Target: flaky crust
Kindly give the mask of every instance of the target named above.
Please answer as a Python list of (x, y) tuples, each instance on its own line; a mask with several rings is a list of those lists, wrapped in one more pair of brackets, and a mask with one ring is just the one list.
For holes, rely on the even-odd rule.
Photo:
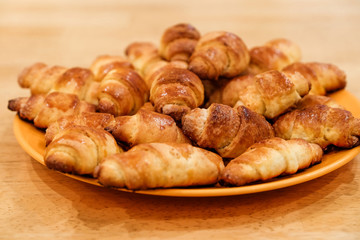
[[(222, 103), (231, 106), (238, 106), (243, 105), (269, 119), (272, 119), (287, 111), (289, 108), (294, 106), (301, 98), (301, 96), (298, 91), (302, 94), (309, 90), (309, 85), (307, 80), (302, 77), (302, 75), (289, 75), (275, 70), (271, 70), (254, 76), (250, 75), (234, 78), (225, 86), (222, 95)], [(301, 90), (298, 89), (297, 86), (301, 86)], [(297, 83), (296, 86), (293, 81)]]
[(229, 32), (220, 31), (216, 32), (211, 32), (202, 36), (198, 42), (189, 62), (189, 69), (198, 75), (202, 79), (207, 79), (216, 80), (220, 77), (232, 78), (238, 75), (246, 69), (249, 63), (250, 58), (248, 50), (245, 44), (239, 36)]
[(149, 92), (148, 88), (146, 84), (139, 74), (135, 70), (128, 68), (116, 68), (107, 73), (101, 82), (99, 87), (98, 98), (98, 110), (101, 112), (114, 114), (112, 115), (116, 116), (133, 114), (147, 101), (149, 96)]
[(104, 77), (107, 73), (114, 69), (119, 68), (129, 68), (133, 69), (134, 68), (130, 61), (125, 58), (121, 56), (105, 55), (99, 55), (92, 63), (90, 69), (93, 72), (95, 80), (96, 81), (100, 82)]
[(236, 110), (226, 105), (218, 104), (213, 103), (208, 109), (202, 109), (198, 108), (193, 110), (188, 114), (183, 117), (182, 128), (184, 132), (187, 136), (201, 147), (215, 149), (222, 157), (229, 158), (235, 158), (244, 152), (248, 147), (257, 142), (264, 139), (274, 137), (274, 132), (272, 126), (266, 121), (264, 117), (252, 111), (245, 107), (239, 106)]
[(202, 83), (196, 74), (186, 69), (177, 68), (170, 65), (161, 69), (162, 71), (157, 73), (156, 78), (153, 79), (152, 85), (150, 91), (150, 100), (154, 106), (154, 107), (157, 112), (169, 115), (178, 121), (181, 121), (182, 116), (190, 111), (190, 110), (199, 106), (204, 102), (204, 88)]
[(62, 117), (50, 125), (46, 130), (45, 137), (46, 145), (50, 144), (50, 143), (58, 133), (69, 127), (76, 126), (84, 126), (92, 128), (98, 128), (103, 129), (113, 123), (115, 120), (114, 115), (106, 113), (90, 112), (83, 112), (79, 114), (66, 116)]
[(276, 70), (280, 71), (285, 67), (295, 62), (300, 61), (301, 57), (301, 51), (299, 47), (293, 42), (287, 39), (281, 38), (272, 40), (266, 43), (262, 46), (254, 47), (250, 49), (250, 63), (247, 72), (255, 75), (267, 71), (272, 70)]
[(238, 157), (230, 161), (221, 174), (221, 180), (227, 184), (239, 186), (249, 183), (261, 180), (263, 181), (271, 179), (281, 175), (295, 174), (298, 170), (307, 168), (312, 165), (321, 161), (323, 154), (322, 149), (316, 144), (312, 144), (300, 139), (286, 140), (279, 138), (272, 138), (264, 140), (253, 145), (244, 153)]
[(170, 27), (166, 29), (162, 36), (160, 43), (159, 53), (162, 57), (168, 61), (183, 61), (187, 62), (189, 58), (193, 52), (198, 41), (200, 37), (199, 31), (193, 26), (189, 24), (184, 23), (180, 23)]
[(329, 145), (333, 145), (344, 148), (351, 148), (358, 144), (360, 133), (360, 120), (356, 118), (348, 111), (338, 108), (334, 108), (324, 105), (314, 105), (314, 106), (299, 110), (295, 110), (280, 117), (273, 125), (275, 130), (276, 136), (286, 139), (302, 138), (309, 142), (315, 143), (319, 144), (322, 148), (326, 148)]
[(114, 122), (110, 125), (106, 127), (106, 130), (110, 132), (114, 136), (116, 140), (127, 145), (131, 147), (142, 143), (161, 142), (169, 142), (186, 143), (190, 143), (189, 139), (184, 135), (181, 129), (177, 127), (176, 123), (173, 118), (167, 115), (162, 114), (149, 110), (145, 108), (141, 108), (135, 115), (129, 116), (121, 116), (116, 118)]
[(8, 107), (10, 110), (18, 112), (19, 116), (23, 119), (33, 121), (35, 126), (39, 128), (46, 128), (52, 123), (64, 116), (74, 115), (78, 114), (82, 112), (95, 112), (95, 105), (80, 100), (76, 95), (58, 92), (54, 92), (47, 95), (33, 95), (29, 97), (22, 97), (10, 100), (9, 99)]
[(343, 109), (345, 108), (334, 101), (334, 100), (329, 97), (326, 96), (316, 95), (309, 94), (304, 97), (297, 103), (296, 108), (297, 109), (303, 109), (317, 105), (326, 105), (333, 108), (339, 108)]
[(131, 149), (127, 152), (110, 156), (103, 161), (95, 171), (94, 175), (97, 177), (100, 183), (106, 186), (133, 189), (140, 189), (163, 188), (193, 186), (216, 184), (220, 174), (224, 167), (222, 158), (215, 154), (206, 150), (194, 147), (189, 144), (169, 143), (150, 143), (148, 144), (140, 144)]
[(47, 167), (63, 172), (83, 175), (84, 174), (92, 174), (95, 168), (105, 157), (123, 151), (118, 146), (114, 138), (106, 131), (102, 129), (98, 129), (82, 126), (74, 126), (65, 129), (55, 136), (55, 138), (48, 146), (45, 151), (44, 157), (44, 161)]
[(320, 95), (324, 95), (331, 92), (345, 88), (346, 84), (346, 76), (344, 72), (336, 66), (332, 64), (314, 62), (304, 63), (299, 62), (290, 65), (283, 69), (286, 72), (297, 72), (303, 75), (307, 79), (311, 82), (311, 89), (309, 94)]

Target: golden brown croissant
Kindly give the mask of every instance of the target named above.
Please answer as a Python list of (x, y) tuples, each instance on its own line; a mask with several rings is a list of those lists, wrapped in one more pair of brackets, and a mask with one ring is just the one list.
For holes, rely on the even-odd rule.
[(36, 63), (28, 67), (23, 70), (18, 77), (18, 81), (19, 85), (23, 88), (30, 88), (32, 94), (45, 94), (49, 92), (55, 83), (67, 69), (67, 68), (59, 66), (55, 66), (49, 67), (43, 63)]
[(96, 58), (91, 65), (90, 69), (93, 73), (96, 81), (100, 82), (104, 77), (107, 73), (116, 68), (129, 68), (133, 69), (134, 68), (130, 62), (130, 61), (121, 56), (101, 55)]
[(326, 148), (329, 145), (333, 145), (344, 148), (350, 148), (355, 146), (359, 143), (360, 129), (360, 119), (356, 118), (348, 111), (338, 108), (334, 108), (324, 105), (317, 105), (307, 108), (290, 112), (283, 115), (273, 124), (276, 136), (286, 139), (291, 139), (298, 138), (305, 139), (306, 141), (319, 144), (322, 148)]
[(132, 146), (143, 143), (160, 142), (169, 142), (186, 143), (190, 143), (190, 142), (179, 127), (177, 127), (176, 123), (173, 118), (167, 115), (162, 114), (142, 108), (134, 115), (130, 116), (122, 116), (115, 118), (115, 121), (105, 128), (114, 136), (117, 141), (124, 143), (127, 145)]
[(245, 151), (248, 147), (257, 142), (264, 139), (274, 137), (274, 131), (271, 125), (266, 121), (264, 117), (252, 111), (245, 107), (239, 106), (236, 110), (226, 105), (213, 103), (208, 109), (202, 109), (198, 108), (194, 109), (182, 118), (182, 128), (186, 136), (187, 136), (201, 147), (215, 149), (222, 157), (229, 158), (235, 158)]
[(110, 113), (116, 116), (124, 115), (133, 114), (148, 100), (149, 95), (149, 91), (146, 84), (139, 74), (135, 70), (128, 68), (116, 68), (107, 73), (103, 79), (100, 84), (98, 95), (98, 111), (106, 113)]
[(193, 52), (198, 41), (200, 37), (200, 34), (196, 28), (189, 24), (181, 23), (170, 27), (166, 30), (162, 36), (160, 44), (159, 53), (162, 57), (168, 61), (182, 61), (187, 62), (189, 58)]
[(216, 80), (220, 77), (232, 78), (238, 75), (246, 69), (249, 63), (250, 58), (248, 50), (244, 42), (236, 34), (220, 31), (218, 32), (213, 32), (203, 35), (198, 42), (189, 62), (189, 69), (198, 75), (202, 79), (207, 79)]
[(80, 114), (64, 116), (59, 119), (53, 123), (49, 125), (49, 126), (46, 130), (45, 136), (46, 144), (47, 145), (54, 139), (55, 135), (69, 127), (76, 126), (84, 126), (92, 128), (99, 128), (104, 129), (108, 126), (115, 121), (115, 117), (111, 114), (107, 113), (89, 112), (81, 112)]
[(277, 177), (281, 175), (294, 174), (299, 170), (307, 168), (312, 165), (322, 161), (323, 151), (317, 144), (312, 144), (300, 139), (286, 140), (279, 138), (273, 138), (264, 140), (253, 145), (244, 153), (238, 157), (230, 161), (221, 174), (221, 180), (227, 184), (239, 186), (249, 183), (261, 180), (263, 181)]
[(250, 63), (247, 72), (255, 75), (267, 71), (272, 70), (276, 70), (280, 71), (285, 67), (295, 62), (300, 61), (301, 57), (301, 51), (299, 47), (293, 42), (287, 39), (280, 38), (272, 40), (266, 43), (262, 46), (255, 47), (250, 50)]
[(208, 185), (217, 183), (220, 174), (224, 167), (222, 158), (216, 154), (193, 146), (189, 144), (171, 143), (149, 143), (147, 144), (141, 144), (134, 147), (127, 152), (119, 154), (115, 154), (108, 157), (95, 169), (94, 176), (97, 177), (100, 183), (106, 186), (133, 189), (163, 188)]
[(311, 89), (309, 93), (310, 94), (320, 95), (324, 95), (330, 92), (345, 88), (346, 84), (346, 76), (344, 72), (336, 66), (332, 64), (320, 63), (316, 62), (304, 63), (295, 63), (288, 66), (283, 71), (292, 72), (298, 72), (303, 75), (307, 79), (309, 79), (312, 85)]
[(122, 152), (122, 150), (117, 144), (114, 138), (106, 131), (102, 129), (98, 129), (82, 126), (74, 126), (65, 129), (55, 136), (55, 138), (46, 148), (44, 156), (44, 161), (47, 167), (63, 172), (85, 175), (86, 174), (92, 174), (96, 166), (106, 157), (112, 154)]
[(163, 67), (156, 75), (156, 76), (152, 81), (152, 85), (150, 91), (150, 100), (153, 104), (156, 111), (171, 116), (177, 121), (181, 121), (182, 116), (190, 111), (190, 110), (199, 106), (204, 102), (204, 88), (202, 83), (196, 74), (186, 69), (178, 68), (168, 65), (167, 67)]
[(300, 74), (289, 74), (277, 71), (278, 70), (271, 70), (254, 76), (248, 75), (232, 79), (223, 89), (221, 95), (222, 103), (231, 106), (236, 106), (243, 105), (269, 119), (273, 119), (288, 110), (289, 108), (294, 106), (310, 89), (309, 81)]
[(35, 126), (41, 128), (47, 128), (50, 124), (54, 122), (63, 116), (74, 115), (78, 114), (82, 112), (95, 112), (95, 105), (80, 100), (76, 95), (58, 92), (53, 92), (47, 95), (33, 95), (29, 97), (21, 97), (10, 100), (8, 104), (8, 108), (13, 111), (17, 111), (22, 119), (33, 121)]
[(45, 64), (41, 63), (37, 63), (27, 68), (25, 68), (19, 76), (18, 81), (21, 87), (30, 88), (33, 95), (40, 94), (46, 94), (50, 92), (61, 92), (75, 94), (81, 99), (93, 104), (97, 104), (97, 91), (98, 85), (94, 81), (94, 74), (88, 69), (76, 67), (67, 69), (66, 68), (57, 66), (49, 67)]

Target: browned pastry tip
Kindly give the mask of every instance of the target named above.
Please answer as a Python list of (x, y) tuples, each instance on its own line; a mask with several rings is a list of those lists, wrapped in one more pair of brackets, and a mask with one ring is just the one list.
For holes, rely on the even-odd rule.
[(285, 114), (278, 119), (276, 121), (273, 125), (275, 130), (276, 136), (286, 139), (300, 138), (310, 142), (320, 145), (324, 150), (327, 146), (332, 145), (343, 148), (351, 148), (359, 144), (360, 128), (360, 120), (354, 117), (350, 112), (340, 108), (334, 108), (324, 105), (316, 105), (302, 109), (298, 109)]
[(207, 79), (216, 80), (220, 77), (232, 78), (238, 75), (247, 68), (250, 58), (248, 50), (245, 44), (239, 36), (229, 32), (219, 31), (217, 32), (211, 32), (202, 36), (198, 42), (189, 62), (189, 69), (198, 75), (202, 79)]
[(112, 155), (108, 157), (95, 169), (94, 174), (103, 186), (133, 189), (144, 189), (197, 186), (214, 184), (217, 183), (219, 176), (224, 166), (222, 159), (216, 154), (193, 146), (189, 144), (171, 143), (149, 143), (147, 144), (141, 144), (136, 146), (124, 153)]
[(95, 81), (101, 81), (107, 73), (116, 68), (134, 68), (130, 61), (125, 58), (121, 56), (104, 55), (100, 55), (95, 59), (91, 65), (90, 70), (94, 73), (95, 79)]
[(156, 111), (171, 116), (177, 121), (181, 121), (182, 116), (192, 109), (201, 105), (204, 100), (204, 88), (201, 81), (196, 74), (186, 69), (176, 68), (170, 65), (161, 69), (162, 71), (158, 72), (155, 79), (153, 81), (150, 91), (150, 100), (153, 104)]
[(279, 138), (270, 138), (256, 143), (249, 148), (240, 156), (230, 161), (221, 174), (221, 180), (227, 184), (239, 186), (258, 181), (264, 181), (283, 175), (293, 174), (302, 169), (307, 168), (321, 161), (322, 160), (323, 152), (321, 148), (316, 144), (312, 144), (300, 139), (286, 140)]
[(114, 138), (106, 131), (102, 129), (98, 129), (82, 126), (73, 126), (65, 129), (55, 136), (55, 138), (46, 148), (44, 156), (44, 161), (47, 167), (58, 171), (83, 175), (84, 174), (92, 174), (95, 168), (103, 159), (109, 155), (123, 151), (117, 144)]
[(148, 88), (146, 84), (139, 74), (135, 70), (128, 68), (118, 68), (110, 71), (103, 79), (100, 84), (98, 94), (98, 110), (101, 112), (110, 113), (116, 116), (132, 114), (136, 113), (141, 106), (147, 101), (149, 96), (149, 92)]
[(316, 95), (309, 94), (304, 97), (297, 103), (296, 108), (297, 109), (303, 109), (317, 105), (326, 105), (330, 107), (343, 109), (345, 108), (334, 101), (334, 100), (329, 97), (326, 96)]
[(183, 61), (187, 62), (194, 50), (198, 40), (200, 38), (200, 34), (197, 29), (193, 26), (189, 24), (184, 23), (180, 23), (170, 27), (166, 29), (161, 38), (159, 52), (161, 56), (165, 59), (169, 61)]
[(250, 62), (248, 70), (248, 73), (253, 74), (259, 74), (259, 73), (271, 70), (281, 70), (285, 67), (295, 62), (300, 61), (301, 57), (301, 51), (298, 45), (291, 41), (284, 38), (280, 38), (269, 41), (262, 46), (254, 47), (250, 49)]
[(46, 69), (47, 67), (47, 65), (43, 63), (36, 63), (22, 70), (18, 77), (18, 84), (23, 88), (30, 88), (32, 84), (34, 81), (34, 79), (39, 78)]

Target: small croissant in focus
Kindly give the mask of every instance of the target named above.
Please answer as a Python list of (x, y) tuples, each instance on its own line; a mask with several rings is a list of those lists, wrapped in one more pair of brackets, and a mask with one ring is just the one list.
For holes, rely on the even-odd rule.
[(204, 35), (200, 38), (190, 59), (189, 64), (189, 69), (198, 75), (202, 79), (218, 80), (220, 77), (231, 78), (236, 76), (243, 72), (247, 67), (250, 60), (250, 56), (247, 47), (240, 37), (230, 32), (219, 31), (217, 32), (211, 32)]
[(287, 113), (282, 116), (273, 124), (276, 136), (286, 139), (291, 139), (300, 138), (312, 143), (320, 145), (324, 150), (327, 146), (332, 145), (343, 148), (351, 148), (359, 144), (360, 128), (360, 119), (354, 117), (350, 112), (340, 108), (333, 108), (326, 105), (315, 105), (302, 109), (298, 109)]
[(318, 163), (322, 160), (323, 152), (321, 148), (317, 144), (309, 143), (301, 139), (286, 140), (279, 138), (270, 138), (256, 143), (247, 149), (243, 154), (229, 162), (229, 163), (222, 172), (221, 179), (225, 184), (239, 186), (258, 181), (264, 181), (283, 175), (293, 174), (302, 169), (307, 168), (314, 164)]

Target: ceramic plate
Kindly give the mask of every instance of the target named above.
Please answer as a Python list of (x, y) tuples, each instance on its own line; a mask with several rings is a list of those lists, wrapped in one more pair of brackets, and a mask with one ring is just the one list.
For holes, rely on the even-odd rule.
[[(121, 191), (132, 192), (151, 195), (173, 196), (184, 197), (201, 197), (224, 196), (247, 194), (272, 190), (287, 187), (308, 181), (320, 177), (337, 169), (344, 165), (353, 159), (356, 155), (360, 153), (360, 146), (355, 148), (331, 153), (325, 155), (322, 162), (310, 168), (290, 176), (276, 178), (271, 181), (249, 185), (238, 187), (215, 187), (193, 188), (182, 188), (162, 189), (150, 190), (132, 191), (125, 189), (117, 189)], [(17, 140), (23, 149), (38, 162), (44, 165), (43, 156), (45, 148), (44, 132), (36, 128), (32, 124), (21, 120), (17, 115), (13, 122), (14, 132)], [(343, 90), (330, 95), (336, 102), (342, 105), (348, 110), (352, 112), (355, 117), (360, 117), (360, 102), (351, 94), (345, 90)], [(101, 186), (95, 179), (68, 174), (63, 175), (91, 184)]]

